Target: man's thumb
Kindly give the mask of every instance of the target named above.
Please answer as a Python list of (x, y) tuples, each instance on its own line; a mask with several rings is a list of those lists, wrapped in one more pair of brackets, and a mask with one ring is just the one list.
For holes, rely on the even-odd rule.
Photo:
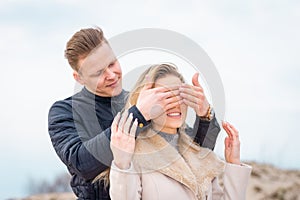
[(198, 71), (197, 73), (194, 74), (192, 78), (192, 82), (194, 86), (200, 86), (198, 79), (199, 75)]

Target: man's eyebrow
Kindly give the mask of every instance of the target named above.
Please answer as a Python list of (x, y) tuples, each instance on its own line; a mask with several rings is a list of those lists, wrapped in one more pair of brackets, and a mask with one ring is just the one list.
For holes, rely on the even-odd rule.
[(109, 64), (110, 65), (116, 62), (117, 60), (117, 58), (115, 56)]
[(96, 70), (96, 74), (98, 72), (104, 71), (108, 66), (105, 65), (104, 67), (103, 64), (100, 64), (97, 66), (98, 70)]
[(105, 68), (103, 68), (92, 72), (90, 72), (89, 76), (94, 76), (100, 73), (102, 73)]
[(106, 66), (101, 69), (96, 72), (98, 72), (102, 71), (106, 69), (112, 64), (113, 64), (118, 60), (116, 59), (118, 58), (114, 57), (111, 62), (108, 63), (107, 66)]
[(98, 70), (94, 73), (100, 73), (101, 72), (102, 73), (103, 72), (105, 68), (103, 69)]

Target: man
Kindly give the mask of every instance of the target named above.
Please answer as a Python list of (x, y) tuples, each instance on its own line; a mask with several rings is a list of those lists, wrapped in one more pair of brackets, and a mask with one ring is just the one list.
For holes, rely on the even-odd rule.
[[(78, 199), (110, 199), (108, 192), (109, 190), (104, 186), (103, 182), (92, 183), (93, 179), (99, 174), (107, 169), (111, 165), (112, 155), (110, 148), (110, 127), (115, 116), (124, 107), (126, 100), (127, 92), (122, 89), (122, 73), (120, 65), (109, 44), (100, 28), (88, 28), (76, 32), (68, 42), (65, 51), (65, 56), (74, 71), (73, 76), (75, 80), (84, 86), (82, 90), (70, 97), (60, 101), (55, 102), (50, 109), (48, 118), (49, 134), (54, 148), (59, 157), (66, 166), (72, 177), (71, 182), (71, 186)], [(179, 88), (158, 88), (151, 88), (151, 83), (147, 84), (143, 89), (139, 98), (136, 106), (132, 106), (129, 110), (138, 121), (140, 130), (149, 123), (149, 121), (164, 112), (161, 108), (169, 109), (181, 103), (184, 103), (194, 108), (197, 115), (194, 129), (187, 128), (187, 132), (201, 145), (213, 149), (220, 129), (210, 106), (198, 81), (197, 73), (193, 78), (193, 85), (184, 85)]]

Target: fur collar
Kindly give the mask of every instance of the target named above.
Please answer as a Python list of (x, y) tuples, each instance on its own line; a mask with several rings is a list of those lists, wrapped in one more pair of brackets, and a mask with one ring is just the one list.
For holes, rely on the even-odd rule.
[(157, 171), (183, 184), (191, 190), (199, 199), (203, 198), (210, 185), (212, 180), (224, 171), (225, 164), (209, 149), (200, 147), (194, 144), (191, 138), (186, 133), (180, 133), (178, 143), (179, 149), (178, 151), (173, 147), (163, 138), (151, 129), (148, 130), (139, 134), (136, 142), (135, 153), (133, 158), (134, 166), (138, 172), (143, 173)]

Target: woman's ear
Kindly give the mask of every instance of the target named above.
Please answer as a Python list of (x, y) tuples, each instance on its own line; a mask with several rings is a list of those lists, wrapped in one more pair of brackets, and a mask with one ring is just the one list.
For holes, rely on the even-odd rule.
[(83, 81), (81, 76), (77, 71), (73, 71), (73, 76), (76, 81), (82, 85), (84, 85), (84, 81)]

